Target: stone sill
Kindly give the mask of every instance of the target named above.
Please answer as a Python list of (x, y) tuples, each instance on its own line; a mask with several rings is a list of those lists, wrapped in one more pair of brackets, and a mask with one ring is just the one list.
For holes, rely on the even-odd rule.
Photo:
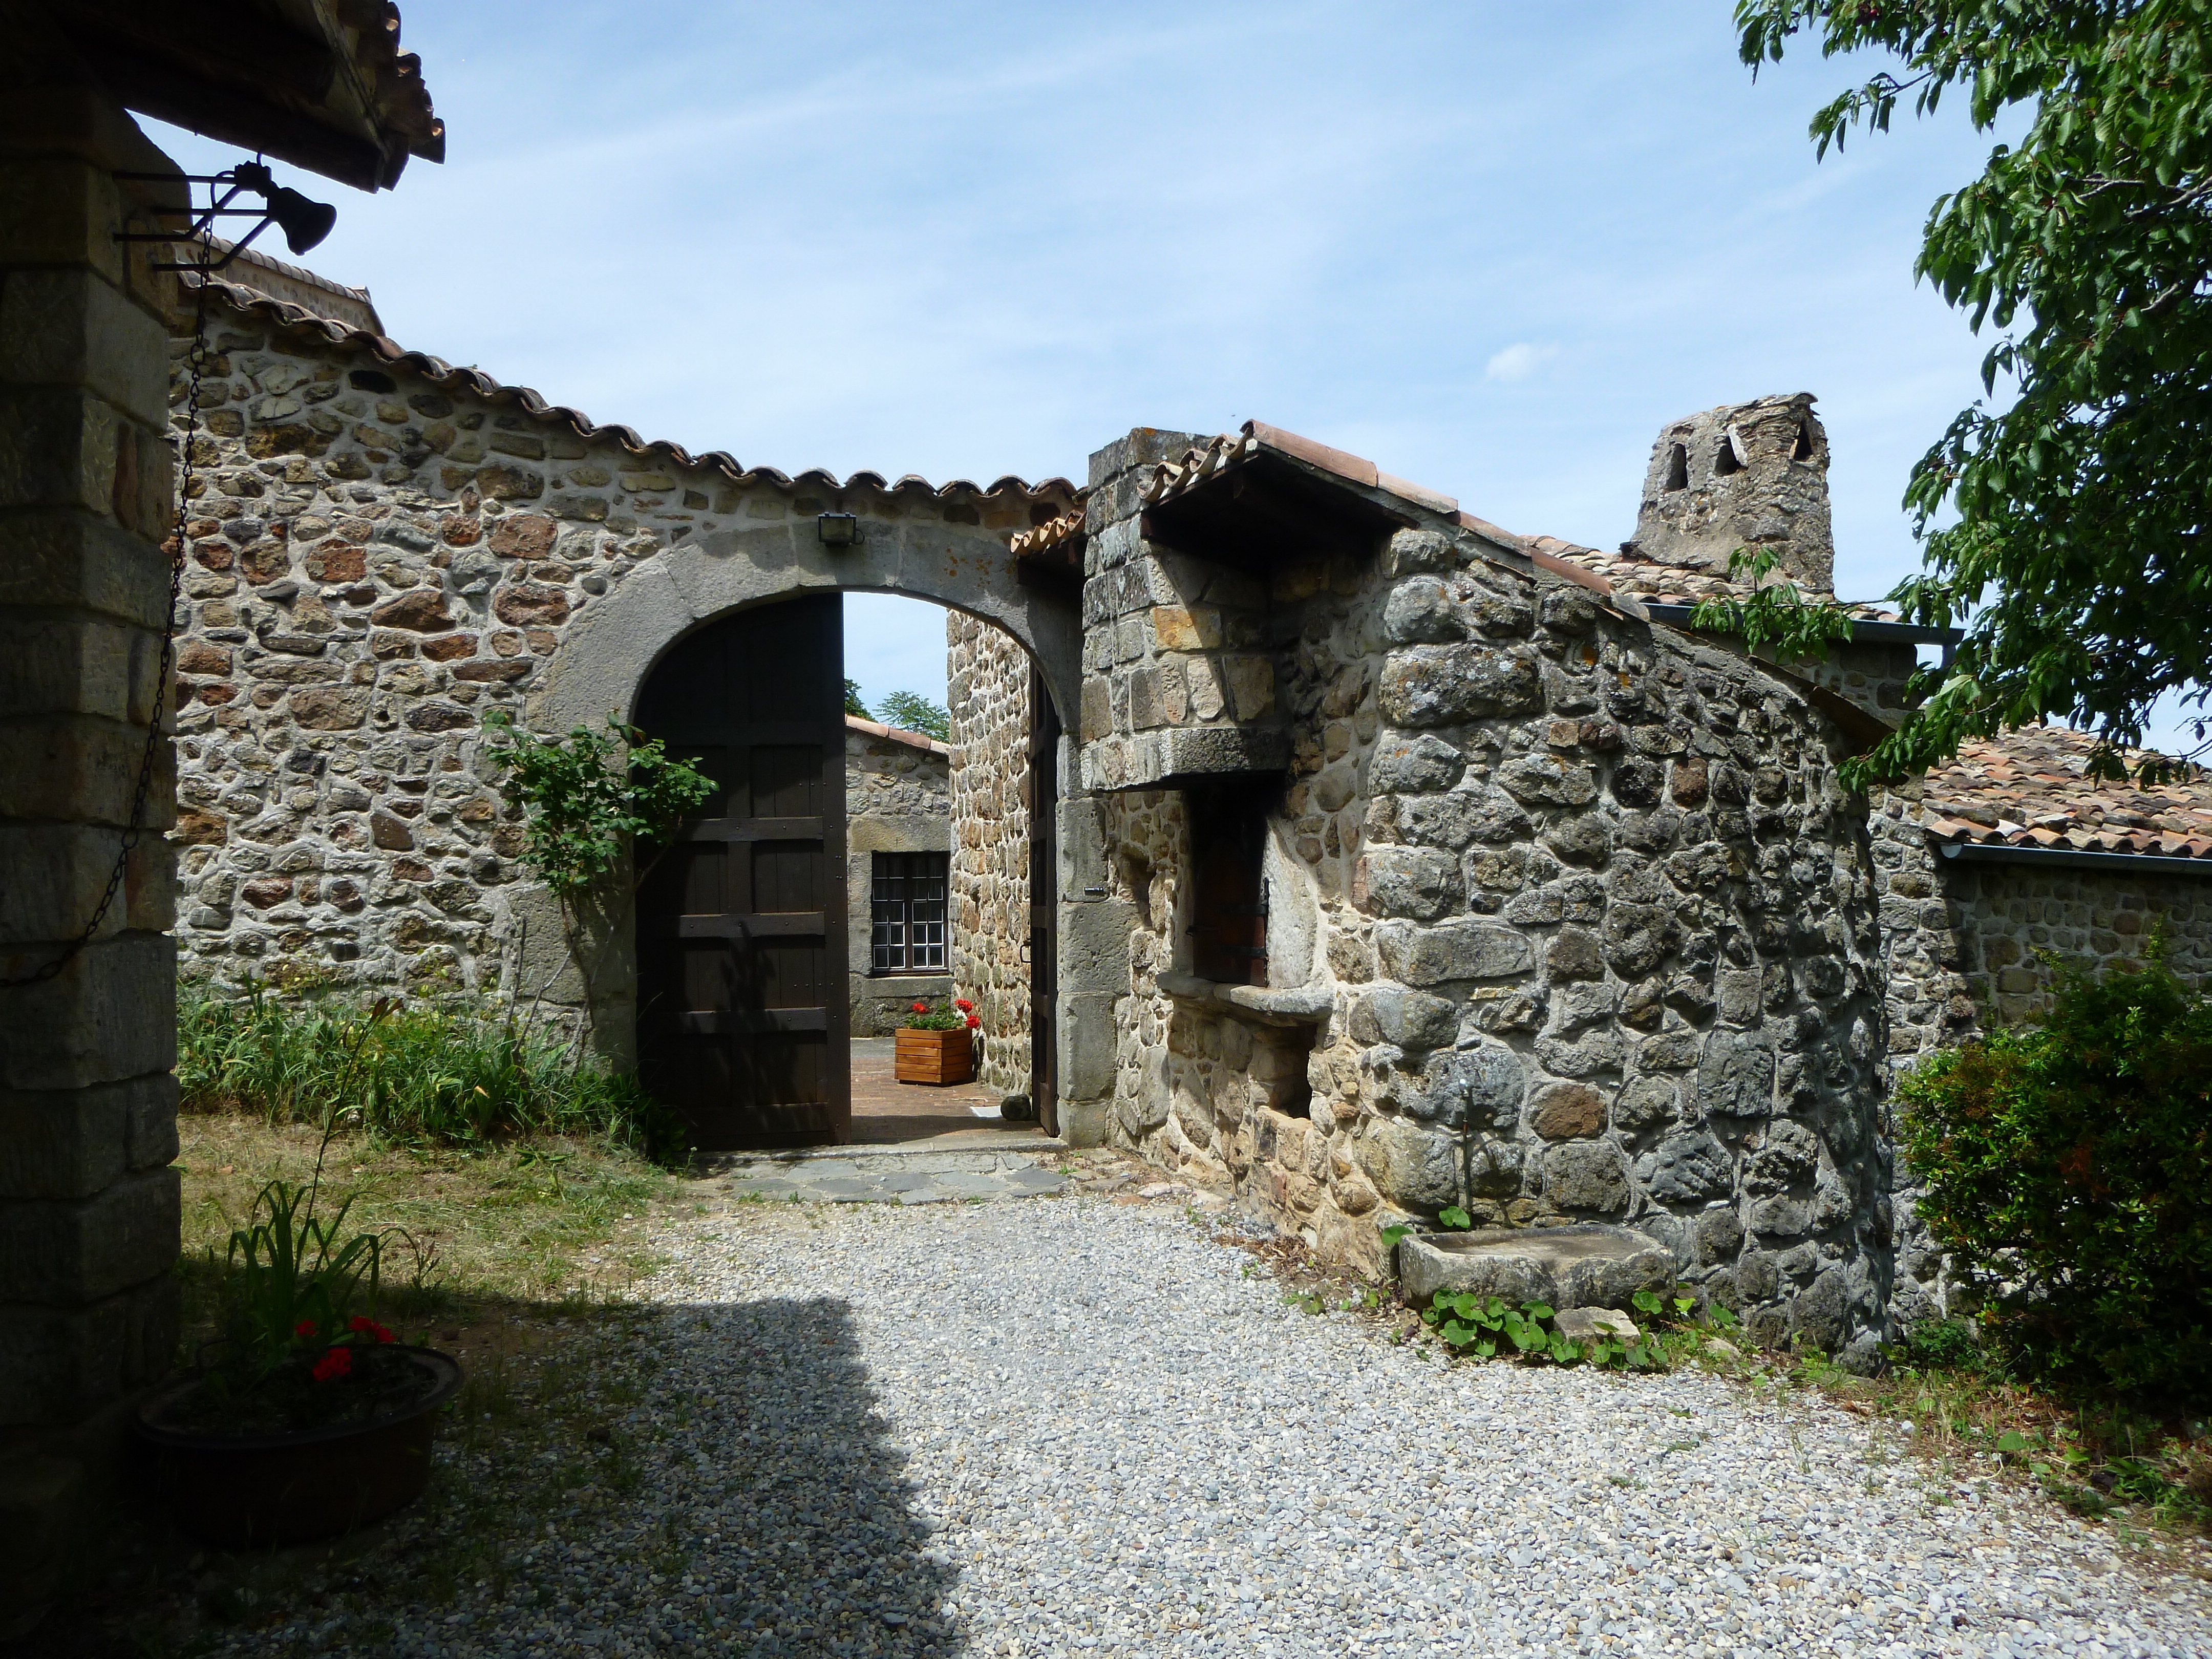
[(1334, 1012), (1334, 994), (1326, 988), (1310, 987), (1291, 989), (1217, 982), (1177, 970), (1165, 970), (1155, 975), (1158, 990), (1175, 1000), (1199, 1005), (1267, 1024), (1292, 1026), (1322, 1023)]

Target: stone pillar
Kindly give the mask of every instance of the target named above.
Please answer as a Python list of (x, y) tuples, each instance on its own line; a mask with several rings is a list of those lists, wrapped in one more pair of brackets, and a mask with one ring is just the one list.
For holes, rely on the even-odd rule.
[[(21, 977), (57, 957), (94, 915), (115, 861), (152, 722), (161, 715), (158, 652), (168, 602), (167, 529), (175, 489), (168, 427), (165, 306), (174, 298), (170, 279), (149, 274), (147, 251), (113, 241), (118, 228), (150, 228), (149, 186), (119, 184), (113, 173), (174, 168), (106, 94), (84, 84), (38, 14), (0, 7), (12, 58), (0, 74), (0, 977)], [(34, 1623), (72, 1557), (93, 1497), (112, 1472), (132, 1392), (168, 1371), (176, 1347), (179, 1198), (176, 1170), (172, 853), (161, 833), (173, 820), (173, 767), (164, 744), (148, 803), (150, 829), (97, 936), (56, 978), (0, 991), (0, 1640)]]

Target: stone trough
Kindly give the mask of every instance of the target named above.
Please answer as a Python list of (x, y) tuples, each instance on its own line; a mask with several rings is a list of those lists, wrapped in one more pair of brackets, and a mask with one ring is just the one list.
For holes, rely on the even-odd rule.
[(1437, 1290), (1498, 1297), (1510, 1305), (1537, 1300), (1559, 1310), (1585, 1307), (1628, 1309), (1638, 1289), (1668, 1291), (1679, 1278), (1674, 1253), (1644, 1234), (1618, 1226), (1584, 1224), (1553, 1228), (1492, 1229), (1407, 1235), (1396, 1246), (1401, 1292), (1407, 1304), (1425, 1308)]

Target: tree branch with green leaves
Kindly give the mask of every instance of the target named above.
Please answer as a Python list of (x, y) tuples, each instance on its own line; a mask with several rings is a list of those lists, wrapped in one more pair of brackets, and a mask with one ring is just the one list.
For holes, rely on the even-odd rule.
[[(1905, 497), (1927, 566), (1893, 594), (1911, 621), (1966, 630), (1948, 666), (1916, 678), (1924, 702), (1856, 769), (1863, 780), (1919, 772), (1954, 755), (1960, 744), (2053, 716), (2095, 734), (2091, 776), (2124, 777), (2155, 699), (2174, 690), (2203, 709), (2212, 673), (2212, 0), (1737, 0), (1741, 57), (1756, 70), (1804, 35), (1828, 56), (1879, 50), (1900, 61), (1823, 106), (1810, 125), (1820, 155), (1857, 128), (1886, 131), (1900, 102), (1926, 117), (1955, 88), (1980, 131), (2021, 109), (2029, 125), (2019, 145), (1996, 145), (1982, 175), (1934, 203), (1915, 269), (1979, 331), (1999, 330), (1982, 363), (1985, 400), (1964, 410), (1915, 467)], [(2009, 409), (1994, 407), (2001, 376), (2018, 387)], [(2146, 782), (2168, 769), (2154, 757), (2136, 767)], [(2194, 756), (2211, 748), (2200, 720)]]
[(485, 716), (483, 726), (496, 740), (491, 755), (507, 779), (506, 793), (523, 807), (526, 842), (522, 860), (566, 906), (611, 874), (635, 838), (665, 840), (690, 811), (713, 795), (716, 784), (686, 761), (667, 755), (664, 743), (609, 715), (604, 733), (578, 725), (563, 738), (546, 738), (516, 727), (506, 711), (495, 711)]
[(1778, 550), (1745, 547), (1730, 555), (1729, 580), (1747, 586), (1743, 596), (1716, 596), (1702, 600), (1692, 611), (1690, 625), (1699, 630), (1740, 636), (1749, 652), (1767, 651), (1777, 662), (1825, 659), (1832, 644), (1852, 637), (1852, 618), (1830, 598), (1808, 601), (1793, 582), (1768, 580), (1783, 556)]

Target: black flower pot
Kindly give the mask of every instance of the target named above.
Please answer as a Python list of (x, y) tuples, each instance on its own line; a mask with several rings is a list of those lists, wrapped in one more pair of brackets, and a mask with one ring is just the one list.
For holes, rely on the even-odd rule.
[(437, 1410), (457, 1394), (464, 1378), (460, 1364), (450, 1356), (430, 1349), (402, 1346), (393, 1350), (420, 1370), (423, 1383), (363, 1419), (306, 1429), (234, 1435), (202, 1432), (176, 1425), (177, 1410), (205, 1385), (202, 1378), (192, 1377), (161, 1392), (140, 1407), (135, 1429), (155, 1452), (158, 1488), (173, 1518), (194, 1535), (219, 1547), (269, 1548), (336, 1534), (379, 1521), (419, 1497), (427, 1481)]

